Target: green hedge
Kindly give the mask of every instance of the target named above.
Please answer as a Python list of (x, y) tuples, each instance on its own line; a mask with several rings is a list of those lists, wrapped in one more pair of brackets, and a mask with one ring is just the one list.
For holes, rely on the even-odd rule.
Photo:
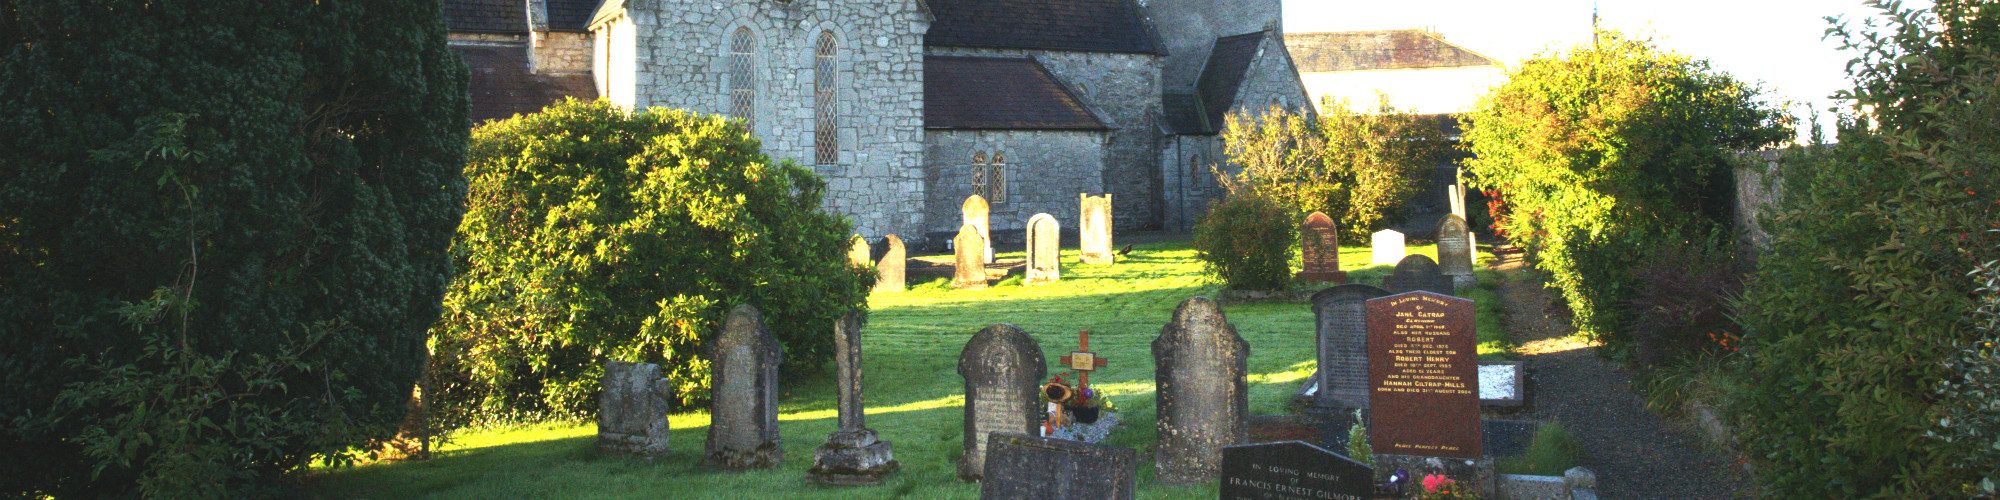
[(1268, 291), (1286, 290), (1290, 287), (1292, 275), (1289, 264), (1293, 242), (1298, 239), (1299, 219), (1277, 201), (1254, 191), (1238, 190), (1212, 203), (1207, 213), (1194, 228), (1192, 245), (1210, 273), (1230, 289)]
[(710, 357), (701, 350), (726, 309), (745, 302), (757, 306), (786, 351), (786, 369), (819, 368), (830, 358), (833, 323), (846, 311), (866, 308), (866, 289), (874, 282), (846, 266), (850, 222), (820, 210), (824, 183), (807, 168), (771, 161), (739, 123), (677, 110), (651, 109), (632, 114), (609, 103), (571, 100), (537, 113), (490, 123), (475, 130), (466, 175), (471, 184), (468, 209), (452, 251), (462, 272), (445, 297), (446, 317), (434, 327), (433, 409), (438, 418), (463, 421), (466, 414), (569, 417), (593, 412), (603, 363), (611, 359), (660, 363), (677, 388), (681, 405), (699, 404), (707, 399)]

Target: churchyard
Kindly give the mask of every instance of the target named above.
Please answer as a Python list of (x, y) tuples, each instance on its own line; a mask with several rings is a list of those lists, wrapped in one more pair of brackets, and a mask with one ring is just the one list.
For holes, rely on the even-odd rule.
[[(1079, 330), (1089, 330), (1090, 349), (1106, 362), (1091, 375), (1090, 387), (1108, 396), (1120, 422), (1103, 443), (1138, 451), (1132, 469), (1140, 498), (1215, 498), (1220, 485), (1213, 477), (1186, 485), (1164, 485), (1155, 474), (1153, 450), (1158, 442), (1154, 363), (1151, 346), (1182, 300), (1217, 293), (1185, 242), (1140, 243), (1113, 265), (1082, 265), (1077, 248), (1062, 248), (1061, 279), (1046, 285), (1026, 285), (1017, 273), (976, 291), (953, 289), (944, 278), (912, 284), (906, 292), (874, 292), (862, 340), (866, 425), (891, 445), (900, 469), (884, 477), (882, 485), (845, 488), (810, 486), (807, 481), (815, 450), (837, 426), (838, 383), (832, 366), (824, 373), (780, 381), (777, 420), (784, 458), (775, 468), (728, 472), (702, 464), (712, 414), (705, 409), (670, 411), (669, 452), (654, 461), (598, 451), (595, 422), (536, 424), (465, 431), (431, 460), (382, 463), (320, 473), (309, 480), (312, 492), (331, 497), (405, 497), (427, 495), (455, 497), (646, 497), (721, 498), (753, 491), (759, 498), (969, 498), (979, 496), (981, 483), (961, 482), (957, 471), (962, 458), (964, 381), (958, 374), (959, 354), (973, 334), (991, 324), (1010, 323), (1039, 343), (1050, 376), (1063, 370), (1057, 356), (1077, 349)], [(1294, 415), (1293, 399), (1316, 369), (1315, 315), (1305, 300), (1264, 300), (1220, 306), (1248, 347), (1244, 378), (1249, 416)], [(1502, 275), (1481, 269), (1478, 285), (1463, 294), (1478, 302), (1479, 355), (1486, 360), (1507, 357), (1494, 289)], [(1340, 247), (1342, 268), (1351, 283), (1379, 283), (1393, 268), (1371, 264), (1369, 246)], [(996, 262), (1024, 261), (1024, 252), (1000, 250)], [(1435, 245), (1409, 246), (1410, 255), (1436, 256)]]

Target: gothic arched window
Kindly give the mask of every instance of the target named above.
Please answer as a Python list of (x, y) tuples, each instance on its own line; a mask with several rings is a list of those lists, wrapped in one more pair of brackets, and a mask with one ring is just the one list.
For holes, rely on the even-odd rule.
[(745, 127), (754, 133), (755, 91), (754, 59), (755, 47), (754, 34), (745, 26), (735, 31), (731, 37), (729, 66), (730, 84), (730, 114), (744, 121)]
[(836, 103), (835, 86), (835, 68), (836, 42), (832, 32), (822, 32), (818, 40), (815, 56), (816, 62), (814, 77), (814, 108), (815, 124), (814, 139), (816, 164), (824, 165), (838, 163), (838, 149), (835, 110)]
[(992, 159), (988, 176), (988, 192), (986, 196), (991, 204), (1000, 204), (1005, 202), (1007, 198), (1006, 165), (1004, 153), (995, 152)]
[(989, 168), (987, 158), (984, 152), (976, 152), (973, 157), (970, 169), (972, 188), (972, 193), (985, 197), (988, 193), (988, 182), (987, 175)]
[(1192, 155), (1189, 160), (1189, 169), (1188, 174), (1192, 185), (1196, 187), (1206, 187), (1208, 184), (1209, 176), (1205, 175), (1201, 154), (1197, 152)]

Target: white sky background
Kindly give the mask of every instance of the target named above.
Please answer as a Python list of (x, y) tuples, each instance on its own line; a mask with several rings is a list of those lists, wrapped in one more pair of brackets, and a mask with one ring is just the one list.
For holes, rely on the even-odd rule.
[[(1837, 41), (1823, 39), (1827, 16), (1843, 16), (1858, 23), (1877, 12), (1855, 0), (1284, 0), (1284, 32), (1306, 32), (1428, 28), (1459, 45), (1494, 58), (1511, 67), (1545, 49), (1567, 47), (1590, 40), (1593, 4), (1598, 10), (1601, 25), (1636, 37), (1651, 37), (1661, 47), (1709, 61), (1713, 67), (1745, 81), (1761, 82), (1769, 101), (1809, 103), (1822, 111), (1835, 103), (1826, 96), (1849, 86), (1844, 69), (1853, 54), (1839, 50)], [(1912, 0), (1911, 6), (1928, 6), (1928, 0)]]

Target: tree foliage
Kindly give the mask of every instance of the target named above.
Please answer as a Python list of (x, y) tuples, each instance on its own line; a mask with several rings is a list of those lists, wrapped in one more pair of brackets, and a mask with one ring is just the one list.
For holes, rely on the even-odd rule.
[(0, 2), (0, 388), (0, 453), (13, 458), (0, 475), (0, 494), (205, 496), (258, 485), (321, 456), (391, 434), (422, 367), (424, 330), (435, 320), (450, 269), (446, 251), (462, 210), (462, 166), (467, 131), (464, 68), (447, 48), (439, 4), (407, 1), (101, 0), (84, 2)]
[(833, 324), (845, 311), (865, 309), (867, 288), (874, 283), (846, 265), (851, 223), (820, 210), (824, 183), (807, 168), (770, 161), (740, 124), (717, 117), (656, 108), (631, 114), (609, 103), (570, 100), (537, 113), (486, 124), (474, 131), (466, 176), (470, 183), (469, 206), (452, 251), (462, 271), (445, 297), (446, 315), (433, 330), (437, 371), (432, 393), (441, 412), (575, 416), (593, 410), (604, 363), (611, 360), (660, 362), (685, 406), (707, 400), (710, 357), (702, 350), (727, 308), (746, 303), (757, 306), (786, 350), (787, 369), (817, 368), (830, 358)]
[(1730, 220), (1732, 159), (1735, 152), (1776, 142), (1783, 136), (1774, 110), (1757, 102), (1756, 90), (1708, 67), (1706, 62), (1662, 50), (1648, 42), (1602, 31), (1597, 43), (1578, 46), (1565, 53), (1546, 53), (1524, 62), (1465, 116), (1463, 141), (1473, 156), (1464, 162), (1470, 185), (1496, 192), (1509, 209), (1498, 229), (1530, 253), (1537, 266), (1551, 273), (1582, 330), (1601, 337), (1616, 335), (1619, 307), (1627, 299), (1632, 263), (1651, 243), (1676, 230), (1699, 235)]
[(1932, 10), (1907, 9), (1885, 1), (1867, 29), (1839, 23), (1832, 32), (1861, 54), (1849, 67), (1855, 89), (1844, 94), (1861, 120), (1845, 124), (1837, 146), (1794, 153), (1783, 162), (1781, 203), (1765, 224), (1774, 238), (1746, 287), (1737, 315), (1745, 328), (1743, 356), (1734, 364), (1745, 388), (1733, 403), (1750, 456), (1758, 458), (1758, 477), (1775, 490), (1803, 496), (1961, 496), (1982, 472), (1961, 462), (1978, 451), (1926, 438), (1954, 406), (1941, 403), (1940, 386), (1975, 374), (1954, 372), (1950, 354), (1976, 341), (1977, 282), (1966, 273), (2000, 256), (1991, 228), (2000, 223), (2000, 15), (1986, 2), (1943, 0)]
[(1344, 102), (1335, 101), (1315, 117), (1272, 108), (1257, 118), (1228, 114), (1222, 134), (1229, 161), (1242, 169), (1228, 184), (1230, 191), (1249, 191), (1282, 204), (1300, 216), (1319, 210), (1334, 218), (1346, 241), (1355, 241), (1387, 226), (1389, 212), (1404, 206), (1416, 195), (1420, 185), (1440, 160), (1446, 144), (1439, 118), (1398, 113), (1390, 107), (1373, 114), (1349, 110)]

